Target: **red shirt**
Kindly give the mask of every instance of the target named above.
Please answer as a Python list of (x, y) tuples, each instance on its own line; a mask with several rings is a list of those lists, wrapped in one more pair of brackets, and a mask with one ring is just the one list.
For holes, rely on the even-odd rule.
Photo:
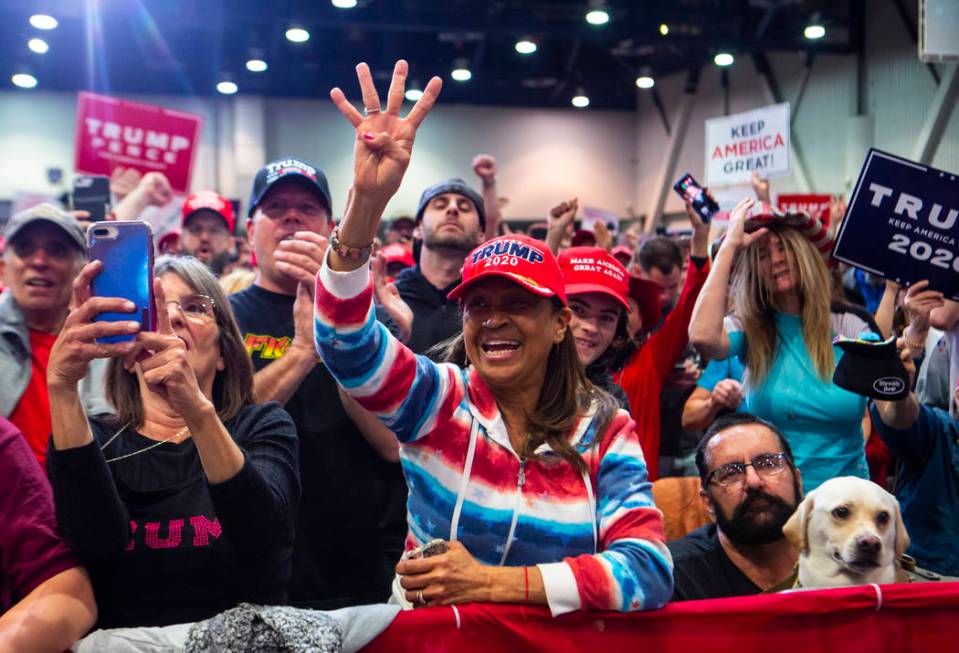
[(621, 371), (613, 375), (614, 379), (625, 391), (628, 397), (631, 414), (636, 423), (636, 430), (646, 461), (648, 477), (650, 481), (658, 480), (658, 470), (661, 434), (660, 417), (660, 395), (666, 379), (688, 343), (688, 327), (695, 302), (708, 274), (710, 266), (708, 259), (700, 269), (690, 260), (684, 286), (676, 305), (669, 313), (660, 329), (651, 335), (641, 348), (634, 353)]
[(6, 420), (0, 417), (0, 614), (22, 599), (41, 583), (62, 572), (79, 565), (58, 534), (51, 489), (45, 474), (34, 459), (18, 431)]
[(42, 467), (44, 466), (51, 430), (51, 420), (47, 381), (47, 368), (51, 350), (58, 335), (33, 330), (29, 331), (32, 362), (30, 381), (9, 419), (20, 430)]

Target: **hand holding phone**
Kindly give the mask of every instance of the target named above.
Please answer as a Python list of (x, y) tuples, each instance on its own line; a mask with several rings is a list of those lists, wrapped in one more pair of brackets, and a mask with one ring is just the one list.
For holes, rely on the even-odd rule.
[[(134, 320), (140, 322), (141, 331), (154, 331), (156, 322), (153, 288), (153, 274), (154, 252), (152, 231), (149, 224), (141, 221), (111, 221), (92, 223), (87, 231), (87, 246), (90, 260), (102, 261), (102, 271), (90, 282), (93, 296), (129, 299), (135, 306), (134, 314), (106, 312), (96, 316), (96, 321), (114, 322)], [(133, 339), (134, 335), (116, 335), (96, 339), (102, 343), (115, 343)]]
[(693, 208), (703, 221), (704, 223), (708, 223), (715, 214), (719, 211), (720, 207), (709, 195), (701, 185), (693, 178), (691, 174), (686, 173), (674, 184), (673, 188), (680, 196), (685, 201), (689, 201)]

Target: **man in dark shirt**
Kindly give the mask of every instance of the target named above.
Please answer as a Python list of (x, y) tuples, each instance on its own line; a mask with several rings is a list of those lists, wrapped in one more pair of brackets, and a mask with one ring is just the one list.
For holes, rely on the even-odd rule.
[(453, 178), (440, 182), (426, 189), (420, 199), (416, 220), (422, 241), (417, 265), (404, 271), (397, 277), (395, 284), (402, 298), (413, 312), (414, 318), (408, 346), (416, 353), (423, 353), (433, 346), (461, 332), (462, 322), (458, 302), (447, 299), (448, 293), (460, 282), (462, 266), (466, 256), (481, 240), (486, 223), (484, 199), (462, 180)]
[(717, 419), (704, 436), (696, 452), (696, 461), (702, 484), (700, 494), (713, 523), (696, 530), (680, 540), (668, 544), (674, 563), (674, 601), (720, 598), (760, 593), (776, 585), (791, 574), (799, 554), (782, 535), (782, 528), (802, 499), (800, 471), (794, 465), (790, 447), (776, 426), (744, 412)]
[(229, 297), (256, 371), (255, 390), (258, 401), (275, 400), (285, 405), (299, 433), (302, 494), (296, 527), (293, 578), (288, 597), (294, 605), (323, 609), (384, 601), (388, 597), (393, 566), (401, 553), (405, 531), (403, 500), (395, 498), (395, 487), (406, 488), (398, 464), (386, 462), (375, 453), (346, 412), (336, 382), (318, 358), (313, 343), (313, 284), (331, 233), (330, 196), (324, 173), (308, 163), (290, 157), (267, 164), (255, 177), (246, 227), (259, 263), (253, 286)]

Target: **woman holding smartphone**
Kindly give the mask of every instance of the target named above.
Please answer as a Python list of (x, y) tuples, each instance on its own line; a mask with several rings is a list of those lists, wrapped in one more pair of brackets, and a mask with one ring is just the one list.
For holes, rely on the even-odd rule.
[[(141, 331), (139, 322), (97, 322), (96, 317), (103, 312), (129, 312), (133, 307), (126, 299), (90, 296), (90, 282), (102, 269), (98, 260), (85, 266), (75, 282), (73, 308), (50, 355), (48, 381), (52, 421), (52, 444), (48, 460), (59, 522), (69, 543), (89, 569), (99, 609), (99, 627), (154, 626), (202, 620), (242, 602), (281, 603), (290, 572), (294, 517), (299, 497), (296, 433), (290, 417), (276, 403), (253, 404), (252, 368), (227, 301), (210, 271), (196, 259), (163, 257), (155, 265), (154, 293), (158, 325), (155, 332)], [(105, 419), (84, 415), (76, 385), (94, 358), (110, 358), (107, 393), (117, 416)], [(133, 335), (127, 342), (97, 343), (98, 337)]]
[(654, 508), (642, 453), (631, 421), (610, 396), (589, 383), (578, 360), (569, 327), (570, 313), (558, 264), (544, 243), (522, 236), (505, 236), (485, 242), (466, 257), (462, 283), (449, 294), (463, 306), (463, 333), (448, 343), (447, 362), (440, 365), (408, 349), (373, 320), (369, 254), (385, 205), (398, 188), (407, 167), (417, 129), (434, 104), (442, 83), (434, 77), (406, 119), (399, 118), (407, 72), (406, 61), (396, 62), (386, 107), (382, 109), (367, 65), (356, 67), (367, 115), (360, 114), (337, 88), (330, 92), (335, 104), (355, 128), (354, 195), (342, 224), (332, 234), (327, 257), (316, 279), (316, 342), (329, 369), (348, 392), (396, 433), (409, 490), (407, 551), (436, 539), (452, 540), (446, 553), (399, 562), (393, 597), (407, 605), (444, 605), (473, 601), (511, 602), (548, 605), (554, 615), (581, 609), (632, 611), (661, 607), (672, 593), (671, 559), (665, 547), (661, 514)]

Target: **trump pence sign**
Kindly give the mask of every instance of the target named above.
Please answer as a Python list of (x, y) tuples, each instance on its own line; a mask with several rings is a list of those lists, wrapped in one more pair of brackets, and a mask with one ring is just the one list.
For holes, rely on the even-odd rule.
[(199, 140), (202, 118), (198, 115), (81, 91), (78, 98), (75, 146), (75, 170), (82, 173), (108, 175), (117, 166), (132, 167), (143, 173), (158, 171), (167, 176), (174, 190), (185, 193), (189, 191), (191, 171)]
[(787, 175), (789, 171), (790, 129), (790, 112), (788, 103), (781, 103), (743, 113), (707, 120), (705, 124), (706, 142), (706, 183), (710, 186), (722, 186), (749, 183), (753, 172), (757, 172), (765, 178)]

